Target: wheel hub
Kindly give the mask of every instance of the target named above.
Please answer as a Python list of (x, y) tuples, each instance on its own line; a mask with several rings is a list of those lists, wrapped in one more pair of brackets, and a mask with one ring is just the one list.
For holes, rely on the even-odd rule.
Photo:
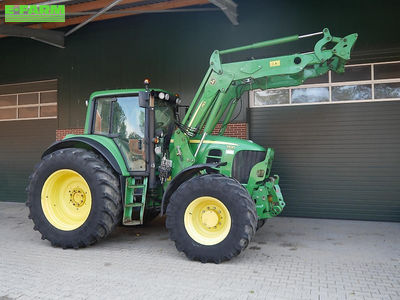
[(184, 220), (185, 228), (190, 237), (197, 242), (204, 245), (213, 245), (217, 244), (225, 239), (229, 232), (231, 227), (231, 219), (229, 211), (222, 201), (216, 198), (209, 196), (195, 198), (188, 206), (184, 215)]
[(203, 224), (204, 225), (209, 228), (214, 227), (216, 227), (219, 221), (219, 217), (217, 213), (215, 212), (215, 208), (214, 206), (214, 210), (207, 208), (207, 210), (203, 210), (201, 216), (201, 217)]
[(84, 191), (81, 188), (77, 187), (70, 191), (70, 201), (74, 207), (80, 207), (84, 205), (86, 200), (86, 196)]

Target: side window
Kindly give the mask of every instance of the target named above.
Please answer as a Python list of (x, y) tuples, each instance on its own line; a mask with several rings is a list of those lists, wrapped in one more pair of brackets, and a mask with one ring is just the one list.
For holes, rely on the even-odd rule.
[(161, 100), (156, 100), (155, 105), (155, 134), (158, 135), (162, 132), (165, 134), (167, 134), (171, 133), (174, 128), (175, 124), (175, 115), (174, 111), (172, 107)]
[(108, 98), (101, 98), (97, 100), (96, 101), (95, 119), (94, 128), (94, 133), (99, 134), (108, 134), (110, 131), (110, 118), (112, 99)]

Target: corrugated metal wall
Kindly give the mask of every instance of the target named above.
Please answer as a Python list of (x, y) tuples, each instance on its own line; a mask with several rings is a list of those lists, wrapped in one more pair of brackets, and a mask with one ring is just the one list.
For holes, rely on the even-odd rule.
[(400, 100), (389, 102), (291, 106), (249, 109), (250, 137), (253, 141), (267, 147), (274, 147), (276, 154), (272, 172), (281, 175), (281, 186), (287, 204), (284, 215), (291, 216), (372, 220), (400, 221)]

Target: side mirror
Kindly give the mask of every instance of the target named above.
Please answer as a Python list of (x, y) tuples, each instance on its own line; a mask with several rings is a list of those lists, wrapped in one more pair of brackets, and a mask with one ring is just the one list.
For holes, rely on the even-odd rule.
[(139, 91), (139, 106), (145, 108), (149, 107), (150, 92), (144, 91)]

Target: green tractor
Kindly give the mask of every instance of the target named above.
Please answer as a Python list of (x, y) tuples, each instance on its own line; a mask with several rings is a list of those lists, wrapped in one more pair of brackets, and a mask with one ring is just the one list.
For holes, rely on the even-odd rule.
[[(296, 35), (212, 53), (209, 68), (182, 121), (178, 118), (179, 97), (164, 90), (150, 88), (148, 79), (143, 89), (108, 90), (93, 93), (88, 103), (84, 135), (68, 135), (61, 141), (55, 143), (46, 150), (30, 178), (27, 203), (34, 226), (52, 245), (64, 248), (78, 248), (91, 245), (110, 234), (117, 224), (130, 225), (141, 225), (160, 215), (166, 214), (166, 227), (178, 250), (184, 252), (189, 259), (205, 262), (220, 262), (231, 259), (245, 249), (258, 229), (268, 219), (281, 213), (285, 205), (279, 186), (279, 177), (270, 173), (275, 150), (265, 148), (250, 141), (222, 136), (243, 93), (255, 89), (267, 89), (300, 85), (307, 79), (319, 76), (329, 71), (342, 72), (357, 38), (357, 33), (341, 38), (331, 36), (327, 28), (318, 33), (300, 36)], [(289, 42), (315, 35), (322, 35), (312, 52), (275, 57), (227, 63), (221, 63), (221, 55)], [(222, 122), (218, 135), (211, 135), (218, 122)]]

